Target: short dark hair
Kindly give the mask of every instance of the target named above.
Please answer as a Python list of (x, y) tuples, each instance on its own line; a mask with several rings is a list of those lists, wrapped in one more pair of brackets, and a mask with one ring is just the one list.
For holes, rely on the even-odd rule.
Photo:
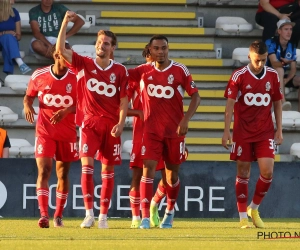
[(117, 40), (116, 36), (112, 31), (106, 30), (99, 30), (98, 34), (97, 35), (98, 38), (100, 35), (104, 35), (112, 38), (111, 44), (113, 45), (111, 46), (115, 46), (117, 44)]
[(151, 45), (153, 40), (165, 40), (168, 44), (168, 40), (166, 36), (162, 35), (156, 35), (152, 36), (152, 38), (150, 40), (149, 45)]
[(146, 44), (144, 49), (142, 53), (142, 56), (145, 58), (150, 55), (150, 49), (149, 51), (150, 44), (148, 44), (150, 43)]
[(267, 46), (266, 45), (263, 41), (259, 40), (255, 40), (257, 41), (252, 42), (249, 48), (250, 52), (255, 52), (257, 54), (262, 55), (268, 52)]

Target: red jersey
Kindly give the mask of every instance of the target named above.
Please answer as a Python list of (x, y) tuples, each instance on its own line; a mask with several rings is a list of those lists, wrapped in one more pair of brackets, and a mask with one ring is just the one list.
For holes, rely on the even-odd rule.
[[(140, 88), (139, 84), (135, 82), (129, 81), (128, 83), (127, 92), (128, 100), (131, 100), (131, 105), (132, 109), (139, 110), (143, 110), (141, 96)], [(138, 117), (134, 116), (133, 121), (133, 143), (140, 143), (142, 142), (143, 132), (144, 122)], [(130, 75), (130, 71), (135, 69), (130, 69), (128, 71)]]
[(183, 110), (183, 103), (184, 91), (187, 91), (189, 96), (198, 91), (186, 66), (177, 62), (171, 61), (170, 65), (162, 71), (155, 67), (155, 63), (147, 64), (142, 64), (130, 72), (130, 78), (135, 82), (140, 82), (140, 88), (142, 96), (142, 102), (144, 114), (144, 132), (149, 133), (153, 133), (159, 136), (170, 138), (174, 138), (178, 137), (176, 132), (180, 121), (181, 121), (184, 115)]
[(233, 141), (255, 142), (269, 139), (274, 137), (274, 127), (271, 114), (272, 105), (274, 101), (278, 101), (282, 99), (282, 93), (280, 89), (280, 84), (277, 72), (272, 68), (265, 66), (264, 68), (264, 72), (261, 78), (257, 78), (251, 71), (247, 65), (234, 71), (229, 81), (224, 95), (226, 98), (235, 99), (234, 114)]
[[(83, 121), (85, 121), (92, 117), (96, 116), (103, 117), (101, 116), (107, 117), (117, 122), (119, 121), (119, 114), (120, 98), (126, 97), (126, 90), (128, 78), (128, 73), (125, 67), (121, 64), (110, 59), (110, 64), (106, 69), (102, 69), (96, 62), (96, 59), (78, 55), (77, 53), (73, 52), (72, 63), (69, 67), (77, 74), (78, 88), (78, 104), (79, 112), (84, 113)], [(76, 123), (79, 124), (82, 122), (77, 120)]]
[[(285, 5), (290, 4), (292, 4), (296, 1), (294, 0), (270, 0), (269, 3), (276, 9), (277, 9)], [(258, 8), (257, 12), (261, 12), (265, 10), (261, 7), (260, 3), (258, 6)], [(290, 13), (285, 13), (288, 14)]]
[(68, 142), (76, 139), (77, 135), (75, 121), (75, 114), (69, 114), (57, 124), (51, 124), (50, 118), (53, 116), (53, 112), (72, 106), (76, 106), (76, 81), (77, 83), (76, 75), (70, 70), (61, 78), (59, 79), (52, 73), (51, 68), (53, 65), (38, 69), (32, 74), (26, 93), (26, 95), (33, 97), (38, 96), (39, 102), (39, 108), (38, 119), (36, 125), (36, 136), (48, 136), (55, 140)]

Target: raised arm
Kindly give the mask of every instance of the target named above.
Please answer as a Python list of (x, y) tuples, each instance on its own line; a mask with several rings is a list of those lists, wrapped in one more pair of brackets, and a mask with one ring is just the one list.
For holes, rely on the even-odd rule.
[(85, 23), (83, 19), (79, 16), (76, 14), (74, 15), (73, 16), (73, 17), (71, 21), (74, 23), (70, 30), (66, 33), (66, 38), (68, 38), (73, 35), (76, 34)]
[(69, 22), (73, 20), (73, 18), (77, 17), (76, 13), (75, 13), (71, 11), (67, 11), (63, 20), (59, 33), (57, 40), (56, 47), (56, 49), (68, 63), (72, 64), (72, 59), (73, 51), (65, 48), (66, 34), (67, 26)]

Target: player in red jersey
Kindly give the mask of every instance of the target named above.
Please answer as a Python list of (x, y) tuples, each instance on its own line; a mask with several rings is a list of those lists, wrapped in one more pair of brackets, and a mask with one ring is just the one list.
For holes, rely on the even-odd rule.
[(49, 198), (49, 189), (48, 182), (51, 174), (53, 157), (56, 159), (56, 173), (58, 179), (56, 193), (56, 209), (53, 221), (55, 227), (63, 227), (62, 216), (63, 210), (67, 199), (69, 188), (69, 180), (68, 175), (71, 162), (78, 160), (78, 154), (76, 144), (76, 128), (75, 124), (76, 94), (76, 75), (66, 67), (64, 60), (55, 52), (55, 45), (52, 50), (52, 52), (56, 64), (38, 69), (32, 74), (24, 100), (24, 105), (25, 119), (29, 122), (33, 124), (35, 112), (32, 105), (36, 96), (38, 96), (39, 104), (39, 111), (36, 126), (36, 131), (35, 154), (38, 170), (38, 176), (36, 185), (36, 189), (41, 217), (38, 224), (41, 228), (49, 228), (48, 202)]
[(93, 199), (94, 193), (93, 173), (94, 169), (94, 157), (98, 149), (102, 164), (102, 182), (98, 228), (108, 228), (107, 219), (108, 210), (114, 186), (114, 165), (118, 165), (121, 161), (120, 146), (121, 141), (120, 136), (123, 130), (128, 106), (128, 101), (126, 93), (126, 89), (128, 78), (128, 74), (126, 69), (123, 65), (112, 60), (110, 60), (110, 56), (113, 52), (116, 46), (116, 38), (113, 32), (101, 30), (98, 33), (97, 39), (95, 47), (97, 55), (95, 59), (81, 56), (71, 50), (64, 48), (67, 24), (76, 13), (68, 11), (65, 16), (60, 31), (57, 43), (57, 47), (63, 57), (68, 63), (73, 71), (77, 74), (78, 85), (78, 106), (83, 115), (82, 119), (80, 141), (80, 155), (82, 166), (81, 184), (86, 212), (86, 216), (84, 220), (81, 224), (81, 228), (89, 228), (94, 225)]
[[(227, 142), (231, 143), (230, 126), (234, 109), (234, 121), (232, 143), (230, 159), (237, 161), (236, 194), (241, 228), (246, 228), (250, 227), (248, 223), (248, 216), (251, 217), (254, 225), (259, 228), (264, 228), (264, 224), (259, 215), (258, 208), (261, 202), (268, 190), (272, 181), (275, 153), (275, 146), (281, 144), (283, 140), (282, 133), (282, 110), (281, 106), (282, 92), (277, 72), (272, 68), (265, 66), (268, 54), (266, 44), (261, 41), (255, 41), (250, 45), (249, 54), (250, 63), (247, 65), (233, 72), (228, 84), (224, 95), (227, 99), (225, 114), (225, 124), (224, 133), (222, 139), (222, 145), (228, 150)], [(257, 182), (253, 200), (247, 208), (248, 192), (248, 184), (250, 173), (251, 162), (257, 160), (260, 171), (260, 176)], [(277, 129), (274, 136), (274, 128), (271, 115), (272, 105), (273, 103)]]
[[(185, 146), (184, 139), (188, 129), (188, 123), (200, 103), (200, 98), (198, 91), (186, 66), (168, 59), (168, 40), (165, 36), (159, 35), (154, 35), (150, 41), (150, 53), (154, 58), (156, 62), (141, 65), (130, 72), (130, 77), (136, 82), (140, 82), (140, 86), (144, 116), (144, 127), (142, 151), (141, 152), (143, 159), (143, 175), (140, 184), (140, 192), (142, 208), (142, 220), (140, 228), (145, 229), (150, 228), (149, 211), (156, 165), (162, 157), (166, 164), (166, 180), (167, 206), (165, 214), (160, 226), (162, 228), (171, 228), (173, 223), (174, 211), (174, 207), (179, 191), (180, 184), (178, 176), (179, 168), (180, 164), (185, 160)], [(183, 102), (184, 90), (191, 96), (191, 101), (188, 110), (184, 116), (183, 109)]]
[[(143, 133), (144, 122), (141, 98), (141, 94), (139, 86), (139, 83), (129, 81), (127, 91), (128, 99), (131, 100), (131, 105), (132, 109), (128, 109), (127, 116), (134, 116), (133, 125), (133, 145), (132, 150), (130, 156), (130, 169), (132, 169), (132, 178), (129, 195), (130, 200), (130, 204), (132, 212), (132, 219), (131, 228), (139, 228), (141, 222), (140, 217), (140, 181), (142, 176), (143, 168), (143, 161), (141, 157), (141, 153)], [(161, 170), (162, 178), (159, 183), (155, 196), (152, 198), (150, 210), (150, 222), (152, 226), (159, 226), (158, 203), (164, 198), (166, 193), (165, 188), (165, 165), (163, 160), (161, 158), (156, 167), (156, 171)], [(149, 44), (147, 44), (144, 49), (142, 54), (145, 58), (147, 63), (151, 63), (153, 60), (150, 54), (149, 49)], [(131, 69), (129, 69), (130, 74)]]

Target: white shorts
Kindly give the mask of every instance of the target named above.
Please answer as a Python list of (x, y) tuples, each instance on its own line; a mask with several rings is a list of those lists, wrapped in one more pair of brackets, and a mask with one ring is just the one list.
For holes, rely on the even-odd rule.
[[(57, 37), (48, 36), (47, 38), (47, 36), (45, 37), (52, 45), (56, 44), (57, 38)], [(37, 40), (37, 39), (33, 37), (31, 40), (30, 45), (30, 51), (33, 53), (35, 53), (33, 50), (31, 45), (33, 41)], [(67, 39), (65, 42), (68, 43)]]

